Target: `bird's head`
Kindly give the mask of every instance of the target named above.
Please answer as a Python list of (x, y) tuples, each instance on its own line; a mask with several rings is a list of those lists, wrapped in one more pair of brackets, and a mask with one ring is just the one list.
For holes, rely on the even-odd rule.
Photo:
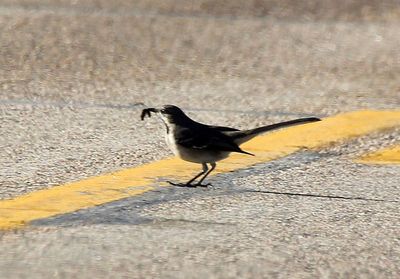
[(160, 115), (164, 122), (171, 124), (177, 124), (183, 121), (187, 121), (187, 119), (189, 119), (186, 115), (179, 107), (172, 105), (165, 105), (160, 108), (147, 108), (142, 111), (141, 119), (143, 120), (144, 119), (146, 115), (150, 117), (152, 112), (154, 113), (158, 113)]

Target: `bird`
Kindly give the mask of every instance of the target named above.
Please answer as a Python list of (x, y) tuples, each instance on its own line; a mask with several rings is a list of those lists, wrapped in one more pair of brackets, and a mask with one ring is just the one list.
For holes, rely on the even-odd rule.
[(151, 113), (157, 114), (161, 119), (165, 126), (166, 133), (165, 137), (167, 143), (174, 154), (184, 160), (202, 165), (202, 171), (185, 183), (179, 183), (168, 181), (171, 185), (185, 187), (206, 187), (211, 185), (210, 183), (202, 184), (205, 179), (216, 167), (216, 162), (225, 159), (233, 152), (239, 153), (250, 156), (255, 155), (241, 149), (240, 145), (263, 133), (291, 126), (321, 121), (321, 119), (314, 117), (301, 118), (273, 124), (252, 129), (242, 130), (229, 127), (208, 125), (197, 122), (188, 117), (180, 108), (174, 105), (165, 105), (159, 108), (153, 108), (149, 107), (142, 110), (141, 116), (141, 120), (144, 120), (146, 116), (151, 117)]

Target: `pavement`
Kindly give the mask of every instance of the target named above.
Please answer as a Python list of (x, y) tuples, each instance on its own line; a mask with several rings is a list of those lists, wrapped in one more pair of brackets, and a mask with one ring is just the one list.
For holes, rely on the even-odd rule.
[[(158, 161), (171, 155), (164, 142), (163, 127), (153, 120), (140, 122), (140, 103), (155, 106), (168, 103), (179, 105), (194, 119), (207, 123), (245, 128), (306, 116), (326, 117), (359, 110), (398, 111), (400, 106), (399, 72), (400, 10), (396, 1), (306, 1), (279, 1), (230, 2), (198, 1), (194, 3), (175, 1), (91, 1), (11, 0), (0, 3), (0, 199), (17, 199), (27, 194), (92, 177)], [(278, 159), (214, 176), (210, 180), (215, 187), (204, 189), (186, 189), (158, 186), (153, 191), (98, 206), (34, 221), (24, 228), (0, 232), (0, 278), (308, 278), (398, 278), (400, 274), (400, 241), (399, 190), (400, 166), (396, 164), (371, 164), (357, 160), (367, 154), (400, 144), (400, 129), (393, 127), (312, 150), (305, 149)]]

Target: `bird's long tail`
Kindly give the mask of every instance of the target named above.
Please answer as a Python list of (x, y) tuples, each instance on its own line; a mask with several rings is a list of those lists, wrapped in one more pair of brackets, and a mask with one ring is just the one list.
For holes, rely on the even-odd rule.
[(291, 126), (309, 123), (314, 122), (322, 120), (321, 119), (314, 117), (310, 117), (306, 118), (302, 118), (288, 121), (274, 124), (248, 130), (237, 131), (227, 132), (225, 133), (228, 135), (233, 139), (235, 143), (239, 145), (255, 137), (256, 136), (266, 132), (275, 130)]

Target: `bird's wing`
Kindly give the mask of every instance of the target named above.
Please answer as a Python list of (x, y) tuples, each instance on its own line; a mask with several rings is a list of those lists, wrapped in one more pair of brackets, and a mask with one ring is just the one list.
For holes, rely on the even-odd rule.
[(223, 134), (217, 130), (205, 129), (188, 129), (184, 128), (176, 132), (175, 136), (177, 144), (185, 147), (190, 148), (201, 150), (219, 151), (236, 152), (248, 154), (253, 155), (244, 151), (227, 136)]
[(210, 128), (217, 130), (221, 132), (234, 131), (239, 131), (238, 129), (229, 127), (219, 126), (207, 126)]

